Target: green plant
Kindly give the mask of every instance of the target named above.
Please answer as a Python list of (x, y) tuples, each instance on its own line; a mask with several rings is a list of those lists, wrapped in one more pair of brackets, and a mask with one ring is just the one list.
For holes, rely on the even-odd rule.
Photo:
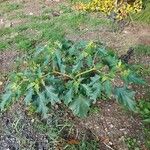
[(0, 14), (3, 14), (5, 12), (9, 12), (17, 10), (23, 7), (22, 6), (22, 5), (18, 3), (11, 3), (5, 2), (7, 3), (0, 3), (1, 11), (0, 9)]
[(5, 92), (2, 96), (2, 99), (0, 105), (1, 110), (3, 110), (10, 104), (14, 102), (19, 100), (21, 96), (25, 96), (24, 101), (27, 106), (32, 104), (37, 108), (37, 112), (42, 113), (43, 117), (46, 117), (49, 111), (49, 108), (57, 103), (62, 103), (69, 107), (73, 111), (74, 115), (81, 117), (85, 117), (89, 110), (92, 103), (96, 103), (97, 100), (106, 97), (107, 99), (115, 97), (117, 101), (127, 107), (131, 110), (135, 110), (135, 106), (134, 97), (135, 92), (128, 88), (128, 85), (132, 83), (145, 83), (142, 79), (138, 78), (134, 71), (131, 71), (127, 65), (121, 62), (113, 52), (108, 51), (103, 45), (99, 45), (95, 43), (82, 41), (75, 43), (69, 40), (65, 40), (62, 42), (56, 42), (41, 48), (38, 48), (35, 53), (24, 60), (21, 66), (22, 70), (11, 75), (9, 84), (6, 87)]
[(140, 150), (137, 140), (135, 138), (131, 138), (129, 137), (125, 139), (125, 141), (127, 145), (129, 150)]
[(76, 149), (81, 150), (90, 150), (88, 149), (96, 150), (100, 149), (100, 145), (98, 141), (93, 140), (89, 141), (81, 140), (83, 141), (79, 142), (79, 144), (66, 145), (64, 148), (66, 150), (78, 150)]
[(141, 44), (139, 46), (138, 44), (135, 48), (135, 50), (137, 54), (148, 55), (149, 57), (150, 53), (150, 46), (149, 45), (145, 45)]
[(141, 100), (138, 105), (139, 111), (140, 114), (143, 119), (143, 120), (145, 123), (149, 123), (150, 125), (150, 102), (148, 101)]
[(91, 11), (99, 11), (109, 16), (113, 19), (121, 20), (125, 18), (130, 14), (132, 13), (136, 13), (140, 11), (141, 11), (142, 7), (142, 0), (127, 1), (121, 0), (102, 0), (104, 1), (96, 0), (91, 0), (90, 2), (86, 3), (80, 2), (76, 4), (74, 8), (78, 10)]
[(139, 113), (142, 119), (144, 124), (143, 127), (144, 132), (145, 136), (145, 144), (147, 148), (150, 148), (150, 101), (144, 100), (140, 100), (139, 104), (138, 102), (138, 107)]
[(150, 8), (150, 1), (148, 0), (143, 0), (143, 8), (144, 8), (141, 12), (134, 14), (132, 14), (132, 16), (133, 20), (139, 22), (143, 24), (143, 23), (146, 24), (150, 24), (150, 10), (149, 12)]

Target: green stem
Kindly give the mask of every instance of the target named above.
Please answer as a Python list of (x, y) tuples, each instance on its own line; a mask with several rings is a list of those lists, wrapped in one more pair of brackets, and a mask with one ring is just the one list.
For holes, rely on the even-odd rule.
[(75, 78), (76, 78), (85, 74), (89, 73), (93, 71), (96, 71), (96, 68), (95, 67), (89, 70), (87, 70), (76, 75)]
[[(67, 75), (67, 74), (56, 71), (53, 71), (52, 74), (54, 74), (62, 76), (67, 78), (70, 79), (74, 80), (79, 77), (85, 74), (95, 71), (99, 73), (101, 73), (100, 70), (98, 70), (94, 67), (90, 69), (83, 72), (81, 72), (74, 77), (74, 78), (71, 76)], [(46, 74), (41, 77), (44, 77), (50, 74), (50, 73)]]
[(74, 79), (74, 78), (68, 75), (57, 71), (54, 71), (51, 73), (55, 74), (60, 75), (64, 77), (66, 77), (70, 79)]

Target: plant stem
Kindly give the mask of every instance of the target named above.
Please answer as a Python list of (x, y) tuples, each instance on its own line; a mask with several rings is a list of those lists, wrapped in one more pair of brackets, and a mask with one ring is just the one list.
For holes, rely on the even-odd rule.
[(60, 75), (64, 77), (66, 77), (70, 79), (74, 79), (74, 78), (68, 75), (57, 71), (54, 71), (51, 73), (55, 74)]
[(93, 71), (96, 71), (96, 68), (95, 67), (89, 70), (87, 70), (76, 75), (75, 78), (76, 78), (83, 75)]

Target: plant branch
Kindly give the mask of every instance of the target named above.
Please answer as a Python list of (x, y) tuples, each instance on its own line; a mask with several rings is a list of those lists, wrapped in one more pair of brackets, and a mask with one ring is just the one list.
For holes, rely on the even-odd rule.
[(57, 71), (53, 71), (52, 73), (57, 75), (61, 75), (62, 76), (70, 79), (74, 79), (74, 78), (64, 73), (63, 73)]
[(87, 70), (76, 75), (75, 78), (76, 78), (83, 75), (93, 71), (96, 71), (96, 68), (95, 67), (89, 70)]

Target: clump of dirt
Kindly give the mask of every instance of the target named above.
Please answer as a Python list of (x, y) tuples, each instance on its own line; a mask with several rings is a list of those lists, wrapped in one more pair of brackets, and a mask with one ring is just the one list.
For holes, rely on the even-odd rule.
[(6, 81), (7, 74), (12, 71), (13, 71), (14, 67), (15, 69), (14, 64), (17, 57), (18, 55), (19, 57), (19, 52), (15, 51), (3, 51), (5, 52), (0, 52), (0, 83), (1, 81), (0, 88), (0, 93), (3, 92), (5, 83)]
[(99, 41), (104, 43), (105, 44), (109, 47), (115, 50), (121, 55), (127, 52), (129, 48), (130, 47), (134, 46), (138, 44), (145, 44), (149, 45), (150, 43), (150, 31), (149, 27), (140, 25), (132, 25), (126, 26), (122, 32), (113, 32), (107, 28), (103, 27), (100, 27), (98, 30), (90, 31), (88, 28), (87, 31), (79, 36), (75, 34), (76, 35), (71, 34), (66, 36), (67, 38), (73, 40), (73, 41), (86, 40), (97, 40), (95, 41), (99, 40)]
[(128, 137), (133, 137), (137, 139), (138, 139), (139, 145), (143, 145), (144, 141), (143, 133), (142, 128), (142, 124), (140, 119), (138, 116), (134, 116), (134, 117), (129, 113), (128, 113), (121, 108), (117, 103), (110, 101), (102, 101), (97, 103), (97, 107), (100, 107), (101, 112), (95, 115), (92, 115), (79, 123), (83, 126), (84, 126), (89, 129), (99, 138), (101, 142), (113, 148), (113, 149), (122, 150), (126, 150), (128, 149), (126, 144), (125, 143), (125, 138)]
[(33, 124), (35, 123), (34, 119), (31, 118), (27, 116), (23, 106), (18, 103), (19, 104), (14, 105), (10, 110), (0, 115), (1, 124), (0, 127), (0, 150), (16, 150), (23, 149), (27, 150), (28, 149), (33, 150), (37, 150), (50, 149), (49, 145), (48, 147), (48, 142), (46, 133), (44, 134), (41, 133), (35, 130)]
[(95, 139), (95, 136), (88, 130), (83, 127), (82, 129), (74, 125), (72, 127), (72, 125), (74, 121), (72, 117), (65, 108), (59, 107), (52, 108), (48, 118), (47, 119), (43, 119), (36, 114), (31, 114), (31, 108), (25, 109), (25, 106), (24, 106), (22, 101), (19, 103), (14, 104), (7, 112), (0, 113), (0, 118), (1, 122), (0, 127), (0, 150), (17, 150), (21, 149), (28, 150), (61, 150), (65, 144), (79, 144), (80, 140), (82, 140), (84, 134), (85, 139), (90, 141)]
[(19, 52), (15, 51), (3, 51), (5, 52), (0, 52), (0, 73), (3, 74), (7, 73), (13, 70), (13, 63), (14, 63), (17, 56), (19, 56)]

